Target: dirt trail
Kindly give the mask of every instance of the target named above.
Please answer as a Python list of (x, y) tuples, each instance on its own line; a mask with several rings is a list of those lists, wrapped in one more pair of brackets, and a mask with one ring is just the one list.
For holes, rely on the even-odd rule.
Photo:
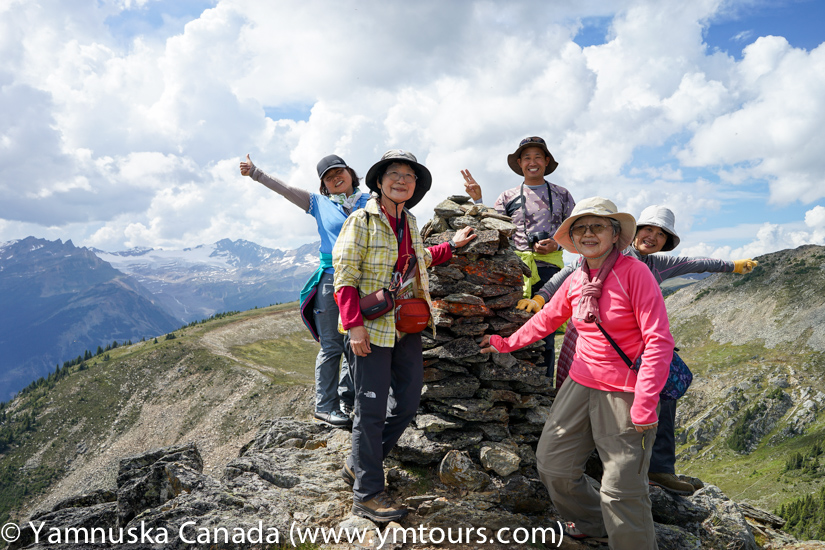
[(206, 332), (200, 339), (204, 346), (214, 354), (225, 357), (256, 370), (282, 374), (287, 374), (281, 369), (249, 362), (233, 354), (230, 348), (264, 340), (270, 340), (285, 335), (301, 331), (306, 331), (297, 308), (283, 311), (276, 311), (263, 315), (232, 322), (222, 327)]

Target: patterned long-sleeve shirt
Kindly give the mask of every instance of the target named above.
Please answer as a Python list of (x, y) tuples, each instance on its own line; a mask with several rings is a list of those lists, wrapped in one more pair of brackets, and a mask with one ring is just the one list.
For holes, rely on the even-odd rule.
[[(540, 185), (536, 186), (522, 185), (506, 190), (499, 196), (494, 205), (497, 212), (512, 217), (512, 222), (517, 228), (514, 237), (514, 244), (517, 250), (529, 250), (528, 238), (525, 232), (525, 223), (527, 232), (534, 233), (545, 231), (552, 236), (561, 224), (572, 212), (575, 202), (567, 189), (558, 185), (546, 181)], [(524, 208), (521, 207), (524, 200)], [(548, 197), (548, 187), (550, 192)]]

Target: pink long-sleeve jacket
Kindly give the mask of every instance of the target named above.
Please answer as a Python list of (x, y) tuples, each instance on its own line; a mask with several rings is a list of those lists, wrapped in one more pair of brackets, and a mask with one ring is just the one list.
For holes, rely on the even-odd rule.
[[(631, 421), (637, 425), (648, 425), (658, 422), (656, 409), (661, 391), (667, 378), (674, 349), (674, 345), (663, 297), (656, 281), (647, 266), (634, 258), (620, 255), (604, 282), (599, 307), (602, 326), (631, 360), (642, 357), (638, 374), (630, 369), (599, 330), (595, 323), (586, 323), (578, 319), (572, 320), (579, 333), (575, 356), (568, 376), (584, 386), (599, 390), (631, 392), (635, 394), (631, 412)], [(566, 280), (550, 301), (519, 330), (506, 339), (496, 335), (491, 337), (490, 344), (499, 352), (514, 351), (549, 335), (572, 315), (581, 297), (581, 274), (577, 270)], [(595, 277), (598, 270), (591, 270), (591, 277)]]

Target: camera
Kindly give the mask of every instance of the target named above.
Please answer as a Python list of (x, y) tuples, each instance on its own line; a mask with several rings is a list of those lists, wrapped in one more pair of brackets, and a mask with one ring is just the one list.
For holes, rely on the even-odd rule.
[(549, 232), (543, 231), (538, 231), (540, 232), (532, 233), (528, 232), (527, 235), (528, 244), (532, 247), (540, 241), (551, 238), (553, 236)]

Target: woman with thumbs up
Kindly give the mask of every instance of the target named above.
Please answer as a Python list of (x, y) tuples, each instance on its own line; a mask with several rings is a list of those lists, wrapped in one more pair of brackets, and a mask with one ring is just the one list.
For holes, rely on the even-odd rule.
[(346, 427), (350, 425), (349, 413), (352, 409), (354, 398), (353, 384), (347, 361), (343, 356), (344, 348), (343, 335), (337, 330), (339, 310), (334, 298), (332, 251), (344, 222), (352, 212), (365, 206), (370, 194), (358, 191), (359, 179), (355, 171), (338, 155), (330, 155), (323, 158), (317, 163), (317, 171), (320, 181), (319, 193), (313, 193), (290, 185), (265, 173), (255, 166), (247, 153), (246, 160), (240, 163), (241, 175), (248, 176), (279, 194), (315, 218), (320, 239), (320, 265), (301, 292), (301, 315), (307, 327), (321, 346), (316, 361), (315, 372), (316, 394), (315, 417), (336, 427)]

